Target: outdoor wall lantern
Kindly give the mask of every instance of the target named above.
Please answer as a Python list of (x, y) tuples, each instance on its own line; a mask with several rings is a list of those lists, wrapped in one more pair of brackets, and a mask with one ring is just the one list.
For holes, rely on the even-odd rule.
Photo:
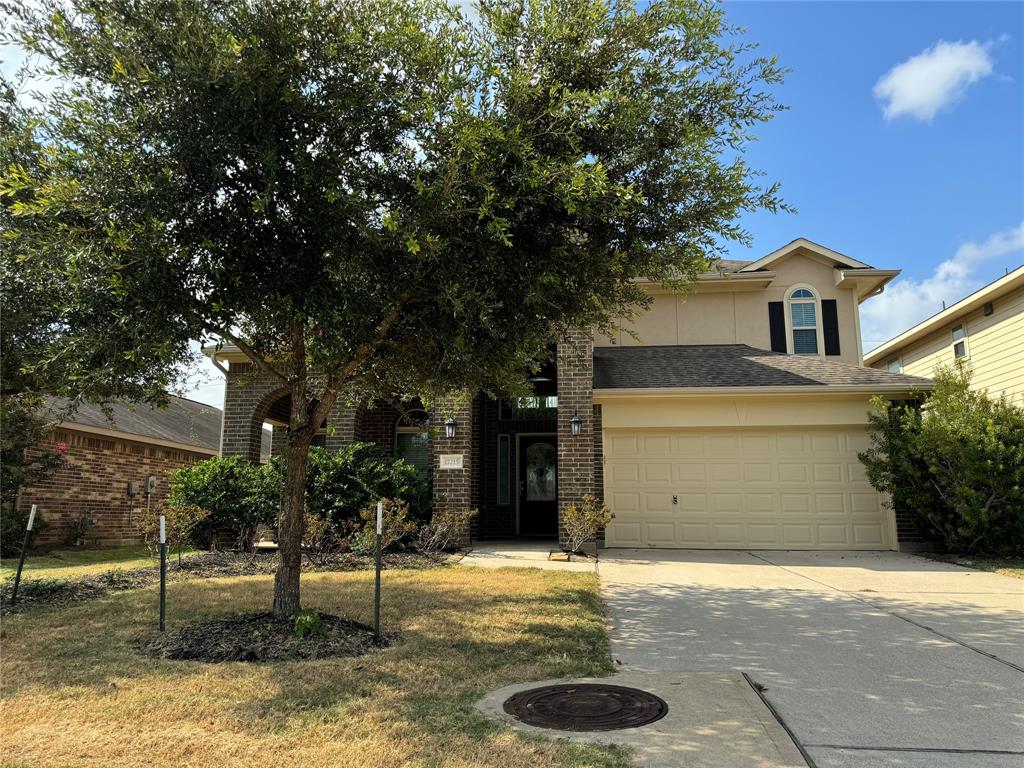
[(570, 418), (571, 434), (574, 436), (578, 436), (580, 434), (582, 425), (582, 418), (578, 414), (578, 412), (574, 412), (573, 416)]
[(445, 422), (445, 434), (448, 439), (454, 438), (456, 434), (456, 426), (457, 424), (454, 418), (449, 417)]

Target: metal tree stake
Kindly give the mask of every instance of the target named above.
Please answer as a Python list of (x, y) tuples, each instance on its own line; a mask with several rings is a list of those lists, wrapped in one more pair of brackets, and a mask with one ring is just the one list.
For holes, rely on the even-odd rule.
[(383, 503), (379, 501), (377, 505), (375, 547), (375, 594), (374, 617), (374, 636), (375, 642), (379, 644), (381, 641), (380, 618), (381, 594), (381, 544)]
[(12, 590), (11, 605), (15, 605), (23, 568), (30, 542), (37, 506), (33, 504), (30, 511), (16, 573), (16, 576)]
[(159, 541), (160, 561), (159, 616), (159, 628), (161, 632), (165, 631), (166, 584), (167, 553), (165, 516), (161, 514), (160, 519)]

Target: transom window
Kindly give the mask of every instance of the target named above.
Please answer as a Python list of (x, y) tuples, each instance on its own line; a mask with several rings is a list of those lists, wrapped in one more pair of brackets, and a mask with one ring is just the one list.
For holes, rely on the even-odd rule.
[(790, 293), (789, 304), (792, 339), (792, 352), (796, 354), (818, 354), (819, 350), (818, 335), (819, 331), (816, 295), (810, 290), (801, 288)]
[(952, 336), (954, 357), (958, 359), (966, 356), (966, 335), (964, 325), (957, 325), (952, 330)]
[(557, 411), (558, 399), (557, 395), (531, 395), (533, 396), (517, 397), (509, 401), (502, 401), (500, 419), (550, 419), (555, 417)]

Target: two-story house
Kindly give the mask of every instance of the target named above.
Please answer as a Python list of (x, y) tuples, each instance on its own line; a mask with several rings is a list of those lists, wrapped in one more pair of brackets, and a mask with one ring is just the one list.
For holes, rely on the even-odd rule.
[[(896, 518), (867, 480), (856, 454), (869, 445), (865, 419), (872, 395), (900, 398), (929, 386), (929, 380), (862, 366), (858, 304), (878, 293), (899, 271), (878, 269), (801, 238), (754, 262), (722, 261), (683, 295), (650, 284), (651, 306), (612, 339), (576, 331), (559, 343), (556, 364), (531, 377), (534, 396), (499, 402), (482, 394), (442, 404), (433, 430), (424, 428), (430, 414), (387, 406), (337, 406), (327, 421), (322, 442), (329, 450), (352, 440), (372, 440), (432, 473), (435, 504), (479, 509), (474, 535), (480, 538), (557, 537), (562, 509), (588, 492), (601, 496), (616, 516), (605, 535), (606, 546), (686, 548), (889, 549), (898, 547)], [(209, 351), (228, 364), (222, 453), (257, 459), (262, 425), (269, 421), (281, 439), (288, 395), (254, 371), (237, 350)]]

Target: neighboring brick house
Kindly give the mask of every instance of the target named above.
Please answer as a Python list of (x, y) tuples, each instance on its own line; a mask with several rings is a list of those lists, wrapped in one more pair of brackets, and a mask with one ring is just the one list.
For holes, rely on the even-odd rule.
[[(607, 546), (687, 548), (894, 549), (900, 540), (895, 514), (868, 482), (856, 453), (868, 446), (867, 413), (873, 395), (902, 399), (932, 384), (926, 379), (863, 367), (858, 304), (880, 292), (899, 271), (878, 269), (801, 238), (756, 261), (721, 261), (685, 294), (643, 282), (652, 304), (611, 339), (577, 330), (559, 341), (554, 364), (530, 377), (532, 396), (501, 400), (473, 392), (437, 403), (434, 413), (338, 404), (327, 418), (320, 442), (330, 450), (353, 440), (371, 440), (431, 472), (435, 504), (479, 509), (473, 533), (476, 538), (559, 537), (563, 509), (588, 492), (601, 497), (616, 516), (605, 535)], [(226, 347), (206, 352), (227, 368), (222, 453), (258, 460), (261, 428), (272, 423), (277, 445), (281, 445), (289, 407), (288, 391), (252, 366), (238, 349)]]
[[(152, 498), (154, 505), (167, 497), (169, 472), (216, 455), (221, 427), (220, 409), (193, 401), (172, 396), (167, 408), (159, 409), (143, 404), (133, 408), (123, 402), (110, 405), (112, 421), (98, 405), (81, 404), (71, 417), (54, 428), (43, 448), (66, 450), (64, 465), (42, 483), (22, 489), (17, 504), (23, 508), (35, 503), (46, 524), (35, 544), (41, 546), (66, 545), (80, 515), (93, 519), (83, 541), (87, 546), (136, 543), (141, 540), (136, 528), (137, 510), (146, 507), (145, 481), (148, 476), (157, 477), (157, 486)], [(128, 495), (129, 483), (135, 483), (138, 492), (133, 498)], [(58, 413), (60, 403), (50, 404)]]

